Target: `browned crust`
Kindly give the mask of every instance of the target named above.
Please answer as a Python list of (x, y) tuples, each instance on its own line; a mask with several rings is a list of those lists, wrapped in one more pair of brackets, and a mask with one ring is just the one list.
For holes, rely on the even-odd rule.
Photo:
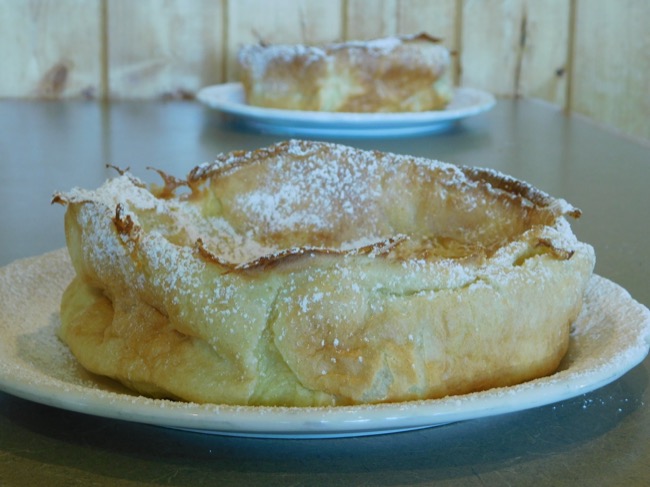
[[(416, 42), (428, 42), (436, 44), (442, 43), (445, 39), (435, 36), (423, 31), (422, 32), (411, 34), (395, 36), (394, 37), (405, 43)], [(359, 41), (348, 40), (340, 43), (328, 44), (320, 46), (323, 50), (330, 51), (349, 48), (351, 45), (358, 46), (364, 46), (363, 42)], [(273, 45), (272, 43), (261, 40), (256, 44), (262, 47), (269, 47)]]
[(229, 272), (234, 272), (250, 270), (264, 270), (285, 261), (292, 259), (303, 257), (307, 258), (314, 255), (335, 255), (339, 256), (348, 255), (373, 255), (378, 256), (386, 254), (393, 248), (409, 238), (404, 235), (391, 237), (391, 238), (360, 247), (345, 250), (321, 247), (311, 247), (305, 246), (286, 249), (276, 253), (262, 256), (252, 261), (246, 262), (242, 264), (236, 264), (223, 260), (218, 256), (206, 249), (202, 240), (197, 238), (195, 247), (199, 255), (206, 260), (227, 268)]
[[(284, 404), (346, 404), (404, 400), (464, 393), (519, 382), (552, 372), (567, 349), (570, 323), (579, 310), (582, 287), (593, 265), (592, 254), (573, 239), (561, 215), (576, 213), (572, 206), (530, 186), (489, 169), (456, 168), (419, 159), (376, 152), (347, 160), (354, 151), (328, 149), (328, 145), (314, 142), (290, 150), (287, 142), (264, 149), (223, 154), (214, 164), (198, 166), (183, 180), (157, 170), (164, 183), (145, 194), (141, 183), (125, 173), (97, 197), (85, 190), (53, 195), (52, 203), (69, 204), (65, 229), (79, 274), (64, 297), (61, 335), (88, 370), (115, 377), (142, 393), (205, 402)], [(219, 214), (237, 223), (256, 213), (252, 206), (240, 205), (240, 211), (228, 211), (238, 197), (260, 186), (274, 194), (280, 191), (273, 183), (303, 176), (303, 154), (319, 159), (315, 170), (334, 159), (366, 168), (366, 156), (379, 158), (378, 164), (395, 164), (398, 170), (388, 173), (348, 173), (344, 183), (382, 189), (404, 187), (360, 200), (381, 210), (367, 219), (384, 218), (391, 224), (374, 233), (373, 226), (361, 226), (362, 232), (348, 234), (333, 225), (331, 232), (343, 239), (301, 239), (301, 234), (318, 235), (329, 227), (299, 223), (299, 232), (288, 226), (280, 245), (268, 245), (260, 236), (281, 234), (286, 227), (264, 225), (264, 218), (249, 220), (261, 233), (249, 233), (246, 225), (233, 229), (252, 243), (247, 252), (229, 254), (204, 225), (213, 222), (199, 218), (197, 227), (179, 237), (175, 219), (162, 220), (172, 245), (158, 241), (159, 232), (144, 233), (158, 212), (180, 210), (179, 221), (191, 224), (196, 207), (184, 215), (181, 203), (197, 197), (202, 217)], [(333, 219), (342, 214), (335, 198), (342, 179), (324, 179), (320, 176), (298, 194), (313, 196), (325, 181), (336, 190), (318, 203), (329, 210), (320, 217)], [(253, 190), (252, 199), (265, 205), (263, 216), (284, 214)], [(396, 235), (364, 246), (370, 235)], [(263, 171), (286, 153), (291, 160), (282, 159), (274, 172)], [(79, 226), (100, 220), (100, 224), (84, 233)], [(419, 210), (405, 226), (392, 223), (409, 219), (412, 208)], [(302, 209), (301, 203), (289, 207), (289, 216)], [(341, 200), (354, 199), (355, 192), (346, 190)], [(243, 173), (236, 170), (250, 164), (260, 164)], [(470, 233), (445, 235), (448, 228)], [(129, 198), (131, 189), (145, 199)], [(438, 226), (427, 218), (432, 215), (439, 217)], [(145, 363), (139, 371), (130, 362)], [(392, 205), (403, 197), (404, 207)], [(184, 186), (190, 193), (175, 194)], [(115, 337), (122, 341), (117, 354)], [(142, 277), (142, 288), (132, 287)], [(506, 252), (490, 260), (502, 248)], [(433, 353), (440, 343), (439, 358)], [(495, 355), (500, 346), (507, 352)], [(96, 316), (105, 321), (98, 327)]]
[[(546, 193), (526, 183), (496, 171), (482, 168), (468, 167), (461, 167), (463, 172), (469, 180), (481, 183), (487, 183), (496, 188), (508, 193), (519, 196), (526, 199), (539, 207), (548, 208), (552, 206), (557, 200)], [(572, 207), (566, 214), (578, 219), (582, 213), (578, 208)]]
[[(178, 188), (187, 187), (191, 190), (190, 198), (201, 198), (200, 187), (210, 179), (216, 179), (241, 167), (265, 162), (274, 157), (286, 154), (292, 141), (284, 141), (269, 147), (257, 149), (252, 151), (240, 150), (218, 156), (214, 163), (195, 167), (190, 171), (185, 179), (176, 178), (159, 169), (148, 167), (158, 173), (163, 181), (163, 186), (152, 186), (151, 191), (157, 198), (166, 199), (176, 197), (175, 193)], [(308, 258), (313, 255), (385, 255), (401, 243), (408, 240), (407, 236), (399, 235), (369, 245), (345, 250), (323, 247), (298, 246), (272, 254), (262, 256), (254, 260), (240, 264), (227, 261), (207, 249), (201, 238), (197, 239), (194, 247), (197, 254), (207, 261), (223, 267), (226, 273), (263, 270), (281, 263), (300, 258)], [(503, 192), (502, 197), (528, 200), (539, 210), (549, 211), (552, 218), (558, 216), (558, 209), (554, 206), (557, 200), (535, 187), (494, 170), (461, 166), (460, 169), (469, 181), (488, 185)], [(139, 228), (134, 223), (129, 215), (125, 215), (123, 206), (118, 204), (115, 209), (115, 215), (112, 220), (118, 233), (136, 242)], [(573, 252), (558, 248), (541, 238), (536, 246), (547, 247), (558, 259), (570, 259)], [(60, 193), (55, 193), (51, 203), (67, 204), (67, 198)], [(576, 218), (580, 217), (582, 211), (569, 205), (567, 214)], [(373, 151), (377, 157), (387, 155), (378, 151)], [(127, 171), (115, 168), (122, 176)], [(313, 145), (320, 143), (308, 142)]]
[[(250, 165), (263, 162), (269, 158), (274, 157), (287, 152), (290, 141), (284, 141), (272, 146), (251, 151), (240, 150), (219, 156), (213, 164), (195, 167), (188, 175), (187, 180), (178, 185), (187, 185), (194, 193), (200, 185), (210, 178), (216, 178), (241, 166)], [(491, 169), (463, 166), (458, 166), (469, 180), (482, 184), (489, 184), (494, 188), (501, 190), (506, 193), (524, 198), (540, 208), (551, 208), (557, 200), (546, 193), (526, 183)], [(567, 214), (578, 219), (582, 213), (580, 209), (571, 206)], [(377, 155), (385, 155), (379, 151), (372, 151)]]

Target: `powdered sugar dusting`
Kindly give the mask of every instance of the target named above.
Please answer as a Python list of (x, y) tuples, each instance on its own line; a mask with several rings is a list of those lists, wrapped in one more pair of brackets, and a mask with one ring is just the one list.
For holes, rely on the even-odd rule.
[(560, 371), (551, 376), (516, 386), (443, 399), (368, 406), (308, 408), (286, 408), (204, 405), (151, 399), (132, 395), (110, 381), (102, 382), (84, 373), (54, 335), (58, 320), (58, 305), (63, 289), (74, 273), (65, 251), (61, 250), (41, 257), (19, 261), (0, 270), (0, 294), (3, 304), (0, 310), (0, 388), (13, 394), (72, 410), (160, 425), (200, 429), (238, 435), (323, 436), (330, 434), (367, 434), (386, 431), (386, 417), (392, 417), (395, 429), (432, 425), (489, 414), (488, 410), (511, 411), (534, 407), (581, 394), (606, 384), (636, 365), (647, 355), (650, 342), (650, 310), (632, 299), (626, 291), (608, 280), (594, 276), (587, 290), (584, 308), (574, 327), (569, 353)]
[(246, 46), (241, 49), (238, 54), (238, 58), (241, 63), (250, 67), (254, 76), (259, 77), (263, 77), (270, 63), (279, 60), (285, 62), (290, 62), (294, 59), (298, 58), (303, 60), (306, 65), (317, 62), (327, 60), (327, 53), (324, 49), (317, 47), (310, 47), (299, 44), (295, 45)]
[[(363, 255), (372, 259), (379, 256), (399, 262), (382, 285), (386, 289), (399, 289), (403, 292), (420, 293), (451, 286), (479, 285), (487, 281), (506, 280), (517, 256), (527, 254), (531, 240), (544, 239), (556, 248), (570, 252), (587, 247), (577, 241), (564, 217), (557, 217), (554, 226), (517, 229), (518, 221), (505, 218), (513, 195), (468, 175), (463, 168), (433, 160), (352, 149), (343, 145), (310, 143), (291, 140), (261, 151), (228, 153), (219, 156), (214, 163), (199, 166), (190, 174), (190, 183), (203, 191), (201, 199), (188, 197), (157, 198), (140, 180), (126, 173), (110, 180), (94, 192), (77, 188), (59, 197), (72, 204), (80, 204), (79, 221), (83, 236), (83, 259), (100, 279), (111, 281), (116, 276), (137, 276), (129, 286), (141, 291), (146, 286), (144, 273), (136, 271), (134, 261), (129, 256), (137, 244), (151, 267), (156, 286), (190, 294), (200, 288), (199, 278), (207, 263), (196, 252), (208, 253), (219, 265), (246, 269), (283, 256), (333, 252), (355, 257), (363, 247), (374, 246)], [(430, 199), (427, 210), (435, 219), (424, 214), (410, 222), (404, 220), (409, 211), (390, 216), (395, 206), (420, 207), (420, 199)], [(341, 260), (321, 272), (340, 272), (343, 278), (350, 273), (347, 260)], [(555, 200), (526, 186), (526, 192), (548, 206), (556, 205)], [(492, 180), (513, 182), (496, 172), (487, 172)], [(452, 220), (437, 208), (454, 207)], [(131, 228), (128, 232), (117, 231), (116, 220)], [(204, 306), (209, 309), (217, 298), (203, 297)], [(535, 205), (524, 198), (516, 204), (531, 208)], [(367, 280), (360, 268), (356, 279)], [(458, 260), (473, 255), (475, 260)], [(502, 219), (502, 227), (492, 227)]]
[(355, 40), (329, 44), (321, 46), (309, 46), (302, 44), (272, 44), (246, 45), (241, 47), (238, 52), (238, 60), (240, 64), (250, 70), (253, 77), (258, 78), (263, 78), (273, 64), (288, 65), (299, 61), (307, 68), (313, 64), (320, 64), (323, 69), (330, 69), (336, 62), (336, 56), (344, 51), (353, 63), (359, 63), (361, 59), (374, 58), (379, 59), (389, 55), (395, 50), (416, 41), (432, 43), (425, 54), (416, 50), (405, 49), (401, 54), (404, 65), (413, 67), (417, 65), (426, 66), (441, 73), (446, 69), (450, 61), (449, 51), (442, 45), (436, 44), (437, 40), (420, 35), (410, 36), (391, 36), (368, 40)]
[(366, 208), (375, 204), (381, 196), (380, 179), (384, 176), (384, 172), (393, 170), (392, 166), (384, 165), (370, 153), (355, 153), (344, 146), (331, 146), (331, 151), (327, 155), (331, 162), (324, 161), (318, 151), (308, 150), (305, 145), (291, 140), (284, 153), (276, 157), (269, 170), (268, 180), (275, 183), (256, 188), (235, 197), (235, 204), (241, 207), (243, 212), (252, 216), (265, 232), (276, 233), (293, 231), (297, 228), (310, 228), (316, 231), (330, 230), (339, 218), (362, 218), (367, 215)]
[[(69, 245), (78, 273), (91, 282), (102, 283), (117, 309), (130, 309), (131, 302), (144, 303), (169, 321), (171, 329), (199, 339), (220, 355), (228, 355), (230, 368), (217, 364), (224, 383), (240, 392), (222, 401), (245, 404), (252, 396), (260, 360), (256, 341), (272, 344), (293, 372), (303, 366), (290, 364), (292, 351), (283, 348), (304, 338), (292, 336), (292, 331), (310, 323), (321, 328), (309, 334), (320, 358), (313, 361), (320, 379), (331, 380), (346, 361), (344, 351), (354, 352), (353, 367), (370, 370), (372, 358), (360, 335), (337, 324), (362, 322), (416, 298), (426, 306), (448, 289), (466, 296), (503, 285), (533, 289), (555, 281), (551, 266), (564, 266), (573, 251), (578, 254), (566, 265), (585, 281), (593, 265), (593, 254), (588, 246), (577, 241), (548, 196), (491, 172), (483, 180), (473, 171), (436, 161), (359, 150), (339, 145), (291, 140), (257, 151), (239, 151), (219, 156), (214, 164), (200, 166), (183, 182), (164, 176), (165, 187), (148, 189), (130, 174), (121, 174), (93, 192), (77, 189), (56, 198), (69, 204), (69, 215), (76, 220)], [(558, 309), (580, 302), (582, 283), (559, 302)], [(418, 342), (419, 335), (406, 319), (402, 336), (390, 340)], [(179, 183), (187, 186), (190, 192), (174, 195)], [(330, 400), (318, 397), (318, 405)], [(289, 323), (295, 318), (301, 326)]]

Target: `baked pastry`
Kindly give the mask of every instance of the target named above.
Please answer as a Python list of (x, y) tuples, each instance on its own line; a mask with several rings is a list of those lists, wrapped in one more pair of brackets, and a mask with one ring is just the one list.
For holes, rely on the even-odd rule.
[(238, 56), (240, 75), (247, 103), (251, 105), (272, 108), (333, 112), (412, 112), (443, 109), (451, 99), (451, 91), (444, 76), (449, 64), (449, 53), (439, 40), (423, 34), (413, 36), (391, 37), (367, 41), (354, 41), (317, 47), (300, 45), (248, 45), (240, 49)]
[(565, 215), (578, 216), (579, 210), (530, 186), (493, 170), (461, 167), (420, 158), (360, 150), (335, 144), (291, 140), (258, 150), (220, 155), (214, 163), (196, 166), (183, 181), (162, 173), (165, 185), (149, 187), (126, 172), (93, 191), (78, 189), (55, 195), (54, 201), (67, 205), (65, 224), (68, 247), (76, 276), (62, 298), (60, 336), (86, 369), (113, 378), (146, 395), (202, 402), (248, 405), (340, 405), (434, 398), (514, 384), (554, 372), (567, 350), (571, 323), (580, 311), (583, 293), (594, 266), (593, 248), (575, 239)]

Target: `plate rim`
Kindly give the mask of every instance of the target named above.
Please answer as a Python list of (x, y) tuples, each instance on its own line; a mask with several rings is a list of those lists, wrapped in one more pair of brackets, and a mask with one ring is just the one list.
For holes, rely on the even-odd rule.
[[(74, 412), (144, 424), (222, 435), (263, 438), (324, 438), (375, 435), (432, 427), (444, 424), (526, 410), (565, 400), (592, 391), (616, 380), (644, 360), (650, 347), (650, 311), (642, 304), (634, 300), (625, 289), (605, 278), (594, 274), (590, 285), (607, 287), (626, 307), (626, 316), (635, 315), (642, 322), (640, 330), (645, 332), (625, 352), (623, 361), (610, 361), (571, 380), (554, 380), (558, 375), (571, 369), (518, 385), (446, 398), (374, 405), (319, 407), (301, 407), (237, 406), (207, 404), (183, 403), (104, 390), (87, 386), (33, 373), (26, 376), (19, 363), (12, 363), (4, 348), (0, 348), (0, 390), (23, 399)], [(61, 250), (22, 260), (0, 269), (0, 274), (12, 266), (29, 265), (32, 272), (43, 264), (62, 262), (69, 265), (68, 255)], [(29, 330), (39, 330), (48, 325), (39, 323)]]
[(290, 130), (296, 133), (371, 135), (405, 135), (436, 131), (440, 131), (456, 121), (488, 111), (496, 105), (496, 97), (487, 91), (469, 87), (454, 87), (454, 97), (474, 97), (474, 103), (457, 106), (452, 105), (445, 110), (414, 112), (378, 113), (326, 112), (293, 110), (259, 107), (246, 104), (243, 100), (243, 86), (241, 82), (229, 82), (202, 87), (197, 93), (196, 98), (207, 107), (232, 116), (253, 127), (275, 131), (285, 132)]

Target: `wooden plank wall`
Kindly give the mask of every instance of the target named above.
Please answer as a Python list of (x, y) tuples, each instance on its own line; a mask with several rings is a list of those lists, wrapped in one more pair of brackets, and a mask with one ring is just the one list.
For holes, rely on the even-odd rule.
[(202, 86), (238, 79), (234, 57), (239, 46), (253, 42), (318, 43), (426, 31), (445, 39), (445, 43), (455, 54), (452, 75), (456, 83), (488, 90), (501, 97), (520, 96), (544, 100), (570, 112), (582, 114), (628, 135), (650, 142), (650, 27), (650, 1), (642, 0), (188, 0), (0, 0), (0, 97), (23, 98), (189, 98)]

